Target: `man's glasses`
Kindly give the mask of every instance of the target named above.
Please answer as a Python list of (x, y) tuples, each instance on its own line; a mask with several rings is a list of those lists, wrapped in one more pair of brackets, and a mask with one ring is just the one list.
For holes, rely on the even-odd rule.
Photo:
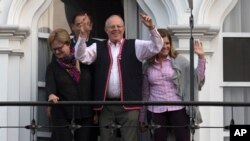
[(62, 51), (63, 48), (65, 44), (61, 44), (63, 45), (53, 48), (51, 48), (52, 52), (55, 53), (57, 51)]
[(117, 28), (118, 29), (120, 29), (124, 27), (123, 25), (113, 25), (111, 26), (107, 26), (108, 28), (113, 30)]

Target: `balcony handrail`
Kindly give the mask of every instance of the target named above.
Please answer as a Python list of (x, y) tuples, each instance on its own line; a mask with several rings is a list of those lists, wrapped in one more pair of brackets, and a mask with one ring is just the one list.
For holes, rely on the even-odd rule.
[(66, 105), (70, 106), (77, 105), (75, 106), (84, 105), (174, 105), (193, 106), (233, 106), (233, 107), (237, 106), (241, 106), (245, 107), (246, 106), (250, 106), (250, 102), (229, 102), (209, 101), (165, 101), (60, 101), (56, 104), (46, 101), (0, 101), (0, 106), (49, 106)]
[[(0, 124), (0, 129), (5, 128), (24, 128), (30, 130), (32, 135), (33, 140), (34, 140), (36, 136), (34, 135), (36, 134), (38, 129), (43, 128), (59, 128), (66, 127), (72, 130), (72, 133), (74, 133), (76, 129), (83, 128), (88, 128), (97, 127), (110, 129), (112, 133), (113, 132), (118, 129), (122, 127), (122, 126), (118, 124), (114, 124), (108, 125), (102, 127), (100, 126), (78, 125), (76, 125), (73, 121), (71, 124), (62, 126), (58, 126), (42, 125), (37, 124), (35, 119), (34, 112), (34, 106), (59, 106), (64, 105), (69, 106), (92, 105), (172, 105), (193, 106), (229, 106), (233, 108), (233, 107), (246, 106), (250, 106), (250, 102), (231, 102), (209, 101), (159, 101), (106, 101), (60, 101), (56, 104), (46, 101), (0, 101), (0, 107), (3, 106), (32, 106), (33, 110), (33, 118), (30, 123), (29, 125), (22, 126), (1, 126)], [(221, 128), (226, 130), (230, 130), (231, 125), (235, 125), (234, 124), (233, 114), (232, 113), (232, 118), (230, 123), (229, 125), (221, 126), (201, 126), (197, 125), (193, 122), (190, 122), (190, 124), (181, 126), (172, 126), (158, 125), (149, 123), (145, 125), (145, 128), (152, 131), (156, 129), (161, 127), (166, 128), (190, 128), (192, 140), (193, 140), (195, 132), (195, 130), (203, 128)], [(123, 127), (138, 128), (139, 126), (137, 125), (135, 126), (123, 126)]]

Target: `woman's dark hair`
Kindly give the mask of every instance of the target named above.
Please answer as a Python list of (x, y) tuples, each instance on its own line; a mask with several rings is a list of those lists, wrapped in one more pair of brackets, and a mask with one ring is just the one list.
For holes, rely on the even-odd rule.
[(92, 18), (89, 13), (88, 13), (84, 11), (81, 12), (76, 12), (73, 16), (71, 20), (71, 24), (75, 24), (75, 21), (76, 17), (80, 16), (84, 16), (86, 13), (89, 18), (91, 23), (93, 23)]

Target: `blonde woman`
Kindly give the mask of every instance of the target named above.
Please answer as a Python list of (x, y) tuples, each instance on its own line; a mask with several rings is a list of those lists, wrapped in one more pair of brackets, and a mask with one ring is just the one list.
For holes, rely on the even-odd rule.
[[(91, 74), (88, 69), (85, 69), (86, 66), (80, 65), (76, 60), (74, 56), (74, 49), (70, 45), (70, 37), (68, 33), (65, 29), (56, 29), (49, 35), (48, 42), (50, 47), (55, 57), (47, 67), (46, 78), (46, 90), (48, 97), (48, 101), (55, 103), (58, 103), (58, 101), (87, 101), (91, 100)], [(83, 127), (75, 130), (74, 135), (71, 132), (71, 130), (68, 125), (69, 125), (73, 122), (78, 125), (85, 126), (90, 126), (93, 114), (91, 106), (75, 106), (74, 109), (70, 106), (53, 106), (51, 109), (51, 113), (52, 125), (56, 127), (52, 129), (52, 141), (70, 141), (74, 138), (75, 141), (89, 141), (90, 128)]]

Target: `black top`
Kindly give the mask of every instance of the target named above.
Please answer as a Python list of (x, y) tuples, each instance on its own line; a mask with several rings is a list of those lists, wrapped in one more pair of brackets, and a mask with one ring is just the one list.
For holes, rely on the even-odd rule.
[[(48, 65), (46, 75), (46, 89), (47, 95), (51, 94), (55, 94), (59, 97), (59, 101), (88, 101), (92, 100), (91, 75), (91, 74), (88, 67), (87, 69), (86, 66), (81, 65), (81, 74), (79, 83), (77, 84), (68, 73), (68, 72), (59, 65), (56, 60), (52, 60), (52, 62)], [(60, 117), (60, 118), (64, 117), (70, 120), (73, 116), (73, 111), (71, 106), (53, 106), (52, 109), (52, 117)], [(74, 109), (74, 117), (77, 118), (81, 118), (88, 117), (92, 116), (92, 108), (89, 106), (79, 106)]]
[[(48, 97), (50, 93), (51, 94), (55, 94), (59, 97), (59, 101), (89, 101), (93, 100), (93, 78), (92, 80), (93, 74), (93, 65), (87, 65), (80, 63), (80, 67), (81, 73), (80, 80), (78, 84), (75, 82), (65, 69), (62, 68), (56, 60), (56, 57), (53, 55), (51, 63), (48, 65), (46, 75), (46, 92)], [(64, 118), (71, 119), (73, 116), (73, 111), (72, 106), (63, 106), (59, 105), (61, 106), (53, 106), (52, 109), (52, 117), (57, 118)], [(87, 106), (83, 106), (75, 107), (74, 110), (74, 117), (77, 118), (82, 118), (91, 117), (93, 114), (92, 106)], [(88, 43), (90, 44), (97, 41), (93, 39), (90, 39)]]

